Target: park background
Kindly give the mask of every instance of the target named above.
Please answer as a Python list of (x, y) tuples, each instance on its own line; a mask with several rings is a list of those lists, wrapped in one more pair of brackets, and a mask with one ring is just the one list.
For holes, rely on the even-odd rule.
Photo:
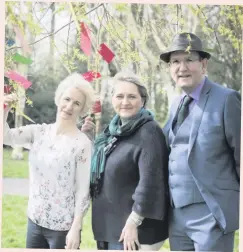
[[(5, 77), (6, 91), (9, 86), (20, 98), (15, 110), (8, 116), (8, 122), (12, 128), (31, 123), (51, 123), (55, 121), (56, 108), (53, 99), (55, 90), (60, 81), (73, 71), (82, 74), (92, 71), (100, 74), (100, 78), (93, 78), (92, 82), (97, 94), (97, 100), (96, 105), (101, 105), (101, 110), (96, 111), (96, 134), (102, 131), (114, 114), (110, 102), (110, 93), (112, 82), (112, 77), (121, 70), (129, 69), (139, 75), (147, 87), (150, 98), (148, 106), (154, 113), (156, 119), (162, 128), (168, 116), (168, 109), (175, 96), (180, 92), (174, 85), (169, 75), (168, 66), (159, 59), (160, 53), (166, 49), (172, 38), (176, 33), (186, 31), (195, 33), (202, 39), (206, 50), (212, 54), (208, 67), (208, 75), (211, 80), (241, 92), (242, 58), (243, 6), (217, 5), (186, 5), (103, 3), (80, 3), (5, 2), (5, 73), (13, 71), (26, 78), (32, 85), (26, 89), (17, 82)], [(28, 197), (28, 151), (19, 147), (11, 148), (4, 146), (3, 157), (3, 194), (2, 221), (2, 248), (24, 248), (27, 222), (26, 212)], [(96, 249), (92, 234), (90, 210), (84, 221), (81, 249)], [(108, 62), (100, 55), (99, 50), (103, 42), (115, 55), (112, 61)], [(91, 44), (90, 54), (84, 47), (82, 24), (87, 28)], [(238, 251), (238, 240), (239, 236), (238, 231), (235, 238), (235, 252)], [(162, 249), (169, 251), (168, 240)]]

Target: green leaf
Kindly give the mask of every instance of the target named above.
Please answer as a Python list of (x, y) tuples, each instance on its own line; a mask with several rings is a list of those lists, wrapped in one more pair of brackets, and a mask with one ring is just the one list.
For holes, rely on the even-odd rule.
[(128, 6), (127, 5), (129, 4), (125, 3), (118, 3), (120, 4), (115, 4), (115, 9), (120, 12), (124, 12), (128, 11)]
[(32, 119), (19, 110), (17, 109), (16, 108), (16, 112), (21, 115), (28, 120), (34, 123), (35, 123)]
[(13, 60), (19, 63), (26, 64), (26, 65), (30, 65), (33, 61), (29, 58), (27, 58), (17, 53), (13, 56)]

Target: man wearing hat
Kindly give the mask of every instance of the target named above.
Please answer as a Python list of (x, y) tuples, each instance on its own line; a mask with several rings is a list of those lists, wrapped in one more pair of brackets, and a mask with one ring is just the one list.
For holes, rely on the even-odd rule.
[(210, 54), (203, 50), (201, 40), (195, 35), (191, 33), (182, 33), (175, 36), (167, 52), (161, 54), (160, 58), (168, 64), (171, 76), (177, 86), (181, 88), (183, 93), (171, 106), (169, 119), (163, 130), (170, 150), (169, 161), (169, 183), (171, 199), (169, 234), (170, 247), (172, 251), (210, 251), (233, 252), (234, 242), (234, 233), (239, 227), (239, 203), (240, 159), (241, 107), (241, 99), (239, 93), (209, 80), (205, 75)]

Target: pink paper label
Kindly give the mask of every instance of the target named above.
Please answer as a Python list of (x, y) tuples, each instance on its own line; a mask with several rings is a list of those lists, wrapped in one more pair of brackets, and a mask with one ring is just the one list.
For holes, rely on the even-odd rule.
[(5, 73), (5, 76), (9, 78), (14, 81), (15, 81), (25, 88), (26, 89), (28, 88), (33, 84), (24, 77), (13, 71), (9, 71), (11, 72)]

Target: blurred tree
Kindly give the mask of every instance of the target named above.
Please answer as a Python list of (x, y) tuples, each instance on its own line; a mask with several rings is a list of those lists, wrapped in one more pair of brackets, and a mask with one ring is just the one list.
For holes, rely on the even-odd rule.
[[(166, 49), (172, 38), (176, 33), (186, 31), (193, 32), (200, 36), (213, 56), (209, 63), (208, 74), (211, 79), (240, 91), (242, 70), (241, 65), (243, 13), (243, 6), (217, 5), (180, 5), (121, 3), (103, 3), (99, 4), (82, 2), (64, 3), (23, 3), (27, 6), (32, 6), (24, 21), (21, 11), (15, 13), (19, 6), (18, 2), (6, 2), (6, 36), (10, 37), (14, 34), (11, 25), (15, 24), (22, 28), (25, 20), (26, 31), (33, 36), (31, 43), (33, 63), (28, 69), (28, 76), (32, 83), (32, 90), (27, 90), (27, 97), (30, 96), (33, 101), (33, 107), (26, 106), (25, 113), (39, 123), (55, 121), (55, 107), (52, 96), (58, 83), (71, 72), (75, 71), (82, 73), (92, 70), (101, 73), (102, 78), (92, 82), (94, 87), (102, 102), (102, 112), (97, 131), (102, 131), (114, 113), (110, 104), (110, 96), (107, 92), (111, 89), (112, 83), (109, 79), (115, 75), (119, 70), (131, 69), (141, 77), (148, 89), (150, 100), (147, 107), (153, 111), (158, 122), (163, 126), (167, 118), (167, 113), (172, 101), (179, 91), (170, 78), (168, 66), (159, 59), (160, 53)], [(87, 24), (91, 31), (92, 52), (91, 56), (86, 56), (80, 48), (80, 21)], [(114, 60), (109, 64), (103, 60), (98, 51), (100, 43), (105, 43), (115, 54)], [(14, 69), (12, 58), (17, 49), (15, 45), (6, 48), (5, 63), (6, 69)], [(49, 50), (45, 50), (45, 43), (49, 39)], [(25, 120), (24, 123), (30, 123)]]

